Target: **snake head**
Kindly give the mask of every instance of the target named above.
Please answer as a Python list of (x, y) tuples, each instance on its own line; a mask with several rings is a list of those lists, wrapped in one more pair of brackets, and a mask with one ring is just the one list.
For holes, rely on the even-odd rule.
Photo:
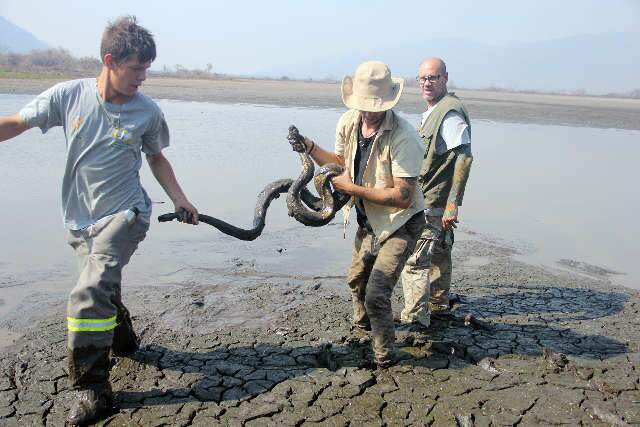
[(289, 132), (287, 137), (288, 141), (291, 145), (294, 151), (300, 153), (306, 153), (306, 146), (304, 142), (304, 138), (299, 132), (297, 128), (293, 124), (289, 128)]

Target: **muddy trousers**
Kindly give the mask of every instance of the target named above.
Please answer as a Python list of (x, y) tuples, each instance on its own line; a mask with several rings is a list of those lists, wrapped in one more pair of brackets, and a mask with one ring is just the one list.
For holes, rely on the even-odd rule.
[(67, 311), (69, 363), (70, 380), (73, 386), (77, 388), (108, 382), (109, 368), (109, 350), (133, 334), (130, 317), (121, 297), (121, 277), (122, 269), (128, 262), (138, 245), (145, 237), (149, 224), (136, 217), (131, 225), (123, 212), (104, 218), (83, 230), (69, 230), (67, 237), (68, 243), (74, 249), (78, 259), (79, 277), (69, 296)]
[[(451, 252), (454, 239), (453, 229), (442, 234), (442, 216), (426, 216), (426, 225), (416, 244), (416, 248), (403, 270), (401, 275), (405, 304), (401, 316), (402, 320), (408, 322), (416, 321), (427, 324), (430, 310), (439, 311), (448, 309), (452, 267), (451, 258)], [(436, 240), (433, 253), (430, 257), (425, 256), (427, 249), (434, 240)]]
[(373, 348), (376, 362), (384, 362), (392, 358), (394, 349), (395, 335), (391, 302), (391, 296), (402, 269), (407, 259), (413, 252), (417, 238), (421, 233), (424, 226), (424, 217), (421, 213), (412, 217), (409, 221), (380, 244), (374, 234), (360, 227), (356, 234), (351, 266), (348, 275), (347, 282), (351, 292), (353, 309), (353, 321), (355, 325), (364, 328), (370, 325), (373, 338)]

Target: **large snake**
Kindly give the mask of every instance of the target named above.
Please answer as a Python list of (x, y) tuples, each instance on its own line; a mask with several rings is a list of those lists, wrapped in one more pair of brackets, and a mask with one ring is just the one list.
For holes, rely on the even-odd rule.
[[(302, 163), (302, 171), (296, 180), (288, 179), (282, 179), (269, 183), (258, 195), (254, 214), (253, 229), (243, 229), (211, 216), (204, 214), (199, 214), (199, 220), (216, 228), (226, 234), (241, 240), (250, 241), (255, 240), (264, 230), (266, 213), (271, 201), (277, 198), (283, 193), (287, 193), (286, 202), (289, 214), (304, 225), (317, 227), (328, 224), (335, 216), (336, 212), (342, 208), (350, 197), (332, 190), (330, 179), (341, 174), (343, 170), (341, 166), (334, 164), (328, 164), (323, 166), (314, 177), (314, 164), (306, 150), (303, 138), (296, 127), (292, 125), (289, 129), (288, 140), (294, 151), (298, 152)], [(176, 219), (181, 222), (189, 220), (184, 213), (168, 213), (159, 216), (158, 221), (164, 222)], [(313, 179), (319, 197), (314, 196), (305, 186)]]

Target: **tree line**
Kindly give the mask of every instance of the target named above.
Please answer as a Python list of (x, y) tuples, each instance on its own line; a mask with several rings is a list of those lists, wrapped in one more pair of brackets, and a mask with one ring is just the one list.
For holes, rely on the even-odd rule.
[[(67, 50), (63, 48), (50, 48), (52, 49), (36, 50), (23, 54), (0, 51), (0, 71), (5, 71), (21, 73), (35, 73), (44, 75), (51, 74), (62, 74), (70, 76), (91, 76), (100, 72), (102, 64), (99, 59), (91, 57), (76, 58)], [(177, 63), (174, 67), (165, 66), (159, 71), (150, 71), (149, 75), (183, 78), (208, 79), (224, 79), (235, 77), (214, 72), (212, 64), (207, 64), (205, 69), (189, 69)], [(517, 90), (492, 86), (480, 90), (508, 92), (539, 93), (545, 93), (565, 95), (594, 96), (583, 89), (573, 91), (555, 92)], [(605, 94), (599, 96), (607, 96), (640, 99), (640, 89), (635, 89), (624, 93), (615, 93)], [(406, 78), (405, 83), (411, 87), (417, 87), (417, 83), (411, 78)], [(332, 82), (337, 80), (332, 78), (315, 80), (322, 82)], [(283, 75), (279, 80), (295, 80)], [(452, 89), (457, 87), (451, 80), (448, 85)], [(248, 76), (234, 76), (240, 78), (253, 78)], [(309, 78), (302, 81), (314, 81)]]
[[(94, 75), (100, 72), (102, 64), (99, 59), (92, 57), (86, 57), (76, 58), (67, 50), (63, 48), (52, 48), (41, 50), (33, 50), (24, 54), (0, 51), (0, 70), (10, 72), (48, 75), (46, 74), (64, 74), (72, 77)], [(188, 69), (177, 63), (175, 67), (164, 66), (161, 71), (151, 71), (149, 75), (166, 76), (185, 78), (222, 78), (226, 76), (213, 72), (213, 65), (208, 63), (206, 69)]]
[(87, 57), (75, 58), (68, 50), (61, 48), (50, 48), (52, 49), (34, 50), (28, 53), (22, 54), (10, 52), (0, 53), (0, 68), (6, 71), (51, 74), (58, 74), (62, 73), (72, 75), (78, 75), (95, 74), (99, 72), (101, 68), (101, 63), (97, 58)]

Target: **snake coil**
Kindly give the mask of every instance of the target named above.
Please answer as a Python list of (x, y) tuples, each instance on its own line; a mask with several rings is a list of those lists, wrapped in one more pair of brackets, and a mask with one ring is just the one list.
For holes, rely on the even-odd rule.
[[(315, 166), (306, 149), (303, 138), (296, 127), (292, 125), (289, 129), (288, 140), (292, 147), (299, 155), (302, 165), (302, 171), (296, 180), (288, 179), (282, 179), (271, 182), (260, 192), (257, 198), (254, 214), (253, 227), (249, 229), (244, 229), (233, 225), (214, 217), (204, 214), (199, 214), (199, 220), (216, 228), (226, 234), (241, 240), (250, 241), (255, 240), (262, 232), (265, 226), (265, 221), (267, 210), (271, 202), (283, 193), (287, 193), (286, 203), (289, 215), (301, 223), (307, 226), (319, 227), (327, 224), (335, 217), (336, 212), (342, 208), (349, 200), (349, 196), (332, 190), (330, 179), (344, 172), (341, 166), (334, 164), (327, 164), (320, 168), (318, 172), (314, 177)], [(176, 219), (181, 222), (189, 220), (183, 213), (169, 213), (158, 216), (158, 222), (165, 222)], [(313, 179), (319, 197), (314, 196), (305, 186)]]

